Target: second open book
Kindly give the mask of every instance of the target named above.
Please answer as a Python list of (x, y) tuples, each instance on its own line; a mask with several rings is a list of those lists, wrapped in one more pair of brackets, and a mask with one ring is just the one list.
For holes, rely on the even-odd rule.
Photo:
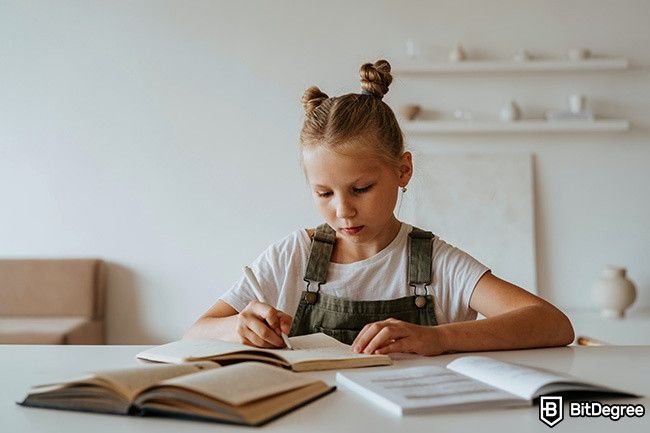
[(337, 374), (337, 382), (397, 415), (432, 412), (444, 410), (471, 409), (486, 407), (507, 407), (532, 405), (533, 400), (543, 395), (567, 392), (591, 392), (608, 395), (635, 397), (635, 395), (599, 385), (583, 381), (569, 375), (497, 360), (483, 356), (463, 356), (449, 363), (446, 368), (437, 366), (426, 366), (363, 372), (341, 372)]
[(150, 361), (168, 363), (178, 363), (211, 360), (225, 363), (243, 361), (260, 361), (300, 371), (326, 370), (385, 365), (390, 365), (393, 361), (386, 355), (369, 355), (355, 353), (350, 346), (322, 333), (307, 335), (289, 338), (294, 350), (282, 349), (265, 349), (217, 340), (181, 340), (152, 348), (139, 353), (138, 358)]

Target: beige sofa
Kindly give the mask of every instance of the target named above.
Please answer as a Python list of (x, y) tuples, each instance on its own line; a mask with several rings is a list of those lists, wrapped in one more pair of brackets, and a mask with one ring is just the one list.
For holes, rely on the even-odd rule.
[(0, 259), (0, 344), (104, 344), (104, 300), (106, 284), (106, 267), (103, 261), (96, 259)]

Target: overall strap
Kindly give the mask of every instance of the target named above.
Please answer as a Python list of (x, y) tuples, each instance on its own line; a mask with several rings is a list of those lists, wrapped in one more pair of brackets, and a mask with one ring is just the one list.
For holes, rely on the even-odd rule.
[(336, 238), (335, 231), (326, 223), (317, 227), (313, 236), (306, 271), (303, 279), (307, 282), (312, 282), (325, 283), (327, 271), (335, 242)]
[(414, 227), (409, 234), (409, 250), (408, 273), (408, 283), (410, 286), (429, 285), (432, 280), (432, 254), (434, 233), (427, 231)]

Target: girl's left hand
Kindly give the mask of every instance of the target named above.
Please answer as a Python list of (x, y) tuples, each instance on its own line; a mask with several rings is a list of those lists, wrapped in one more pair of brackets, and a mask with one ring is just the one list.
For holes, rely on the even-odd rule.
[(352, 344), (353, 350), (358, 353), (373, 354), (385, 354), (394, 352), (413, 353), (427, 356), (438, 355), (444, 352), (441, 346), (440, 336), (435, 326), (423, 326), (391, 318), (386, 320), (368, 324), (361, 331)]

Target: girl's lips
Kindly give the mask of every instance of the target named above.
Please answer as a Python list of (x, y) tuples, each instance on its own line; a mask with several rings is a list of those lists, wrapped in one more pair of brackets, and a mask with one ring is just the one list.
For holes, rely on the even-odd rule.
[(342, 228), (342, 230), (347, 234), (352, 235), (356, 234), (362, 230), (364, 226), (356, 226), (358, 227)]

